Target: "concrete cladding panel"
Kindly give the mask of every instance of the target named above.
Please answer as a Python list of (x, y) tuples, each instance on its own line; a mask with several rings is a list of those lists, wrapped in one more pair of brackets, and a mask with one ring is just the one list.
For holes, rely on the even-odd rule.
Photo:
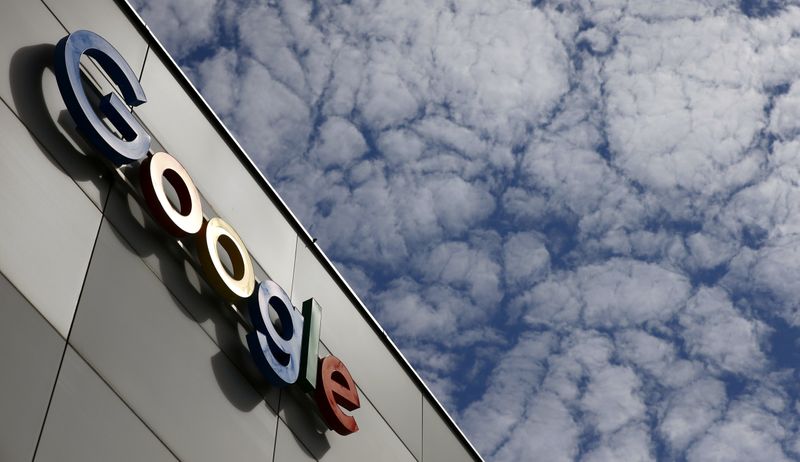
[(402, 441), (374, 407), (361, 390), (361, 407), (353, 413), (358, 418), (359, 431), (346, 436), (342, 436), (326, 428), (324, 423), (318, 415), (315, 404), (308, 396), (293, 390), (289, 390), (282, 393), (280, 415), (282, 419), (312, 455), (322, 462), (376, 461), (387, 462), (416, 462), (417, 460)]
[(167, 462), (178, 461), (141, 421), (72, 349), (68, 348), (66, 353), (43, 431), (35, 462), (74, 462), (101, 461), (136, 462), (140, 461)]
[(14, 93), (12, 87), (16, 76), (11, 72), (25, 54), (27, 47), (39, 46), (45, 48), (49, 45), (51, 50), (55, 43), (67, 33), (56, 19), (40, 1), (22, 0), (4, 0), (2, 4), (2, 14), (0, 14), (0, 64), (0, 97), (11, 105), (14, 100)]
[(43, 421), (65, 345), (65, 341), (4, 277), (0, 274), (0, 300), (3, 304), (0, 313), (0, 391), (0, 461), (31, 461)]
[(249, 251), (271, 278), (288, 290), (291, 286), (296, 236), (291, 226), (205, 116), (174, 78), (160, 58), (153, 52), (146, 60), (142, 83), (149, 100), (135, 111), (167, 151), (182, 163), (207, 201), (234, 227), (247, 246)]
[(169, 236), (153, 220), (129, 190), (114, 188), (106, 206), (105, 218), (124, 236), (126, 241), (179, 302), (246, 376), (274, 410), (278, 408), (278, 389), (270, 387), (262, 378), (250, 356), (245, 336), (246, 332), (238, 322), (230, 304), (226, 304), (203, 279), (198, 270), (193, 264), (194, 259), (183, 250), (174, 237)]
[(423, 408), (423, 455), (422, 462), (469, 462), (479, 460), (472, 457), (472, 452), (467, 449), (453, 432), (431, 403), (425, 398)]
[[(3, 3), (3, 13), (0, 17), (0, 58), (7, 67), (0, 70), (0, 96), (47, 150), (56, 164), (79, 185), (98, 208), (102, 207), (108, 188), (108, 173), (97, 159), (87, 154), (93, 151), (77, 132), (58, 89), (53, 71), (53, 58), (56, 43), (68, 33), (43, 3), (38, 1), (10, 0)], [(88, 58), (84, 58), (84, 74), (88, 87), (96, 87), (98, 96), (115, 90), (99, 69)], [(141, 67), (146, 49), (146, 43), (140, 38), (139, 53), (126, 53), (133, 59), (138, 59), (140, 64), (131, 63), (138, 72)], [(114, 8), (119, 16), (123, 14), (109, 1), (103, 9)], [(83, 7), (72, 11), (71, 16), (79, 16)], [(63, 2), (55, 2), (64, 10)]]
[(46, 151), (31, 135), (7, 107), (0, 104), (0, 125), (3, 135), (0, 139), (0, 221), (3, 225), (0, 243), (0, 269), (25, 297), (40, 311), (62, 336), (67, 337), (101, 218), (101, 213), (68, 175), (63, 172)]
[(173, 452), (180, 460), (203, 461), (228, 460), (233, 454), (245, 460), (272, 460), (277, 417), (227, 357), (107, 221), (100, 232), (70, 341), (75, 348)]
[(313, 462), (317, 460), (311, 454), (303, 445), (300, 439), (292, 433), (283, 421), (279, 419), (278, 426), (274, 460), (276, 462)]
[(292, 301), (298, 307), (308, 298), (315, 298), (322, 308), (321, 340), (331, 351), (345, 363), (359, 387), (367, 396), (416, 457), (420, 458), (422, 445), (420, 427), (422, 394), (407, 372), (348, 298), (308, 248), (299, 244)]

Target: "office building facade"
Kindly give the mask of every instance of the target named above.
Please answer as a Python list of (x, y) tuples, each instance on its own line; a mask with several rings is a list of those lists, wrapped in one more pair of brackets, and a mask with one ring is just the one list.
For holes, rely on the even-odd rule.
[[(347, 461), (454, 461), (481, 460), (476, 452), (337, 271), (129, 5), (121, 0), (5, 0), (0, 7), (0, 58), (5, 68), (0, 74), (0, 219), (3, 223), (0, 238), (0, 365), (0, 460), (7, 461)], [(346, 436), (333, 431), (313, 393), (296, 384), (279, 387), (269, 382), (247, 342), (255, 327), (245, 299), (231, 303), (210, 280), (195, 234), (176, 237), (155, 218), (142, 191), (142, 159), (117, 165), (101, 154), (85, 128), (79, 128), (65, 98), (55, 57), (62, 38), (81, 30), (91, 31), (110, 43), (134, 72), (147, 101), (132, 108), (136, 121), (150, 136), (148, 157), (163, 151), (181, 163), (197, 190), (205, 222), (217, 216), (230, 225), (247, 249), (255, 281), (273, 281), (298, 310), (312, 298), (320, 309), (318, 357), (335, 355), (353, 376), (360, 407), (342, 412), (355, 418), (359, 430)], [(110, 69), (85, 56), (80, 61), (82, 88), (95, 105), (110, 93), (129, 103)], [(236, 277), (236, 255), (230, 255), (228, 274)], [(221, 239), (221, 258), (232, 252)], [(172, 185), (180, 197), (180, 182)], [(104, 121), (110, 131), (115, 121)]]

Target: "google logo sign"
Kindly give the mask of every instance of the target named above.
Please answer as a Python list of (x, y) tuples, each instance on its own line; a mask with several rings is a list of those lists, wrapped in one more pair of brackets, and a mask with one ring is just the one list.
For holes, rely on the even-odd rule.
[[(334, 355), (318, 358), (321, 311), (312, 298), (303, 303), (302, 314), (295, 309), (284, 289), (271, 280), (256, 282), (252, 261), (245, 245), (232, 226), (219, 217), (205, 219), (199, 193), (188, 173), (176, 158), (164, 152), (150, 153), (151, 137), (128, 110), (128, 106), (136, 107), (146, 102), (144, 91), (130, 66), (112, 45), (96, 33), (82, 30), (70, 34), (60, 40), (55, 49), (55, 70), (58, 87), (68, 110), (82, 136), (117, 167), (138, 162), (140, 189), (148, 211), (166, 232), (177, 238), (193, 235), (204, 277), (220, 296), (230, 302), (245, 304), (254, 328), (246, 337), (251, 355), (260, 372), (276, 388), (298, 383), (306, 393), (312, 394), (327, 427), (345, 436), (359, 430), (354, 416), (343, 412), (359, 409), (360, 403), (357, 388), (346, 366)], [(123, 100), (113, 92), (102, 96), (98, 108), (120, 136), (107, 127), (93, 108), (82, 86), (79, 60), (84, 54), (92, 58), (105, 71), (120, 90)], [(167, 182), (177, 195), (177, 205), (170, 202), (167, 190)], [(276, 327), (270, 319), (270, 306), (277, 314), (281, 327)], [(230, 269), (227, 268), (218, 247), (223, 249), (230, 261)]]

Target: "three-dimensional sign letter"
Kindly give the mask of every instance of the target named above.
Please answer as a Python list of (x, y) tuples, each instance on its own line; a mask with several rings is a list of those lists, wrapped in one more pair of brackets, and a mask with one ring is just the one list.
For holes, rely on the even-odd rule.
[[(255, 331), (247, 334), (247, 340), (251, 355), (262, 373), (274, 386), (281, 387), (295, 383), (298, 379), (300, 368), (301, 344), (303, 325), (303, 318), (293, 307), (285, 291), (277, 284), (266, 279), (260, 283), (255, 292), (251, 297), (248, 304), (251, 321), (254, 325)], [(281, 326), (281, 332), (277, 331), (270, 319), (269, 312), (270, 304), (276, 312)]]
[[(80, 30), (67, 35), (58, 42), (55, 53), (55, 70), (58, 87), (69, 112), (81, 134), (109, 159), (117, 165), (123, 165), (142, 158), (149, 150), (151, 139), (149, 135), (133, 116), (126, 105), (137, 106), (146, 102), (146, 97), (136, 75), (129, 65), (113, 46), (96, 33), (84, 30)], [(119, 88), (124, 98), (124, 102), (114, 93), (110, 93), (101, 98), (99, 108), (121, 135), (121, 139), (107, 127), (93, 109), (82, 85), (80, 67), (80, 59), (83, 54), (93, 58)]]
[(346, 366), (335, 356), (331, 355), (320, 360), (315, 400), (328, 427), (342, 435), (347, 435), (358, 431), (358, 426), (355, 419), (341, 410), (341, 406), (349, 411), (357, 410), (360, 406), (360, 400), (356, 386)]

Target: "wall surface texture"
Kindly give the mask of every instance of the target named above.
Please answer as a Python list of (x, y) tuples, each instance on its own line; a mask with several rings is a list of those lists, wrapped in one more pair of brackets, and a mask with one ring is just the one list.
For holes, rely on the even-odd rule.
[[(437, 404), (321, 256), (302, 235), (275, 195), (243, 160), (234, 143), (192, 93), (165, 54), (124, 5), (110, 0), (4, 0), (0, 6), (0, 197), (0, 301), (0, 391), (0, 461), (225, 461), (457, 461), (478, 459)], [(113, 44), (139, 75), (149, 101), (133, 111), (154, 138), (154, 148), (166, 151), (183, 163), (201, 193), (206, 217), (220, 216), (236, 228), (252, 255), (258, 279), (270, 278), (286, 289), (296, 307), (313, 296), (322, 308), (321, 350), (342, 358), (358, 384), (362, 407), (354, 413), (361, 431), (346, 437), (325, 429), (311, 400), (295, 387), (274, 389), (258, 374), (247, 350), (244, 327), (234, 307), (222, 301), (201, 277), (191, 241), (178, 241), (163, 232), (142, 207), (135, 168), (110, 169), (77, 133), (57, 88), (52, 61), (55, 43), (70, 31), (92, 29)], [(84, 58), (85, 81), (102, 95), (116, 89), (90, 59)]]

